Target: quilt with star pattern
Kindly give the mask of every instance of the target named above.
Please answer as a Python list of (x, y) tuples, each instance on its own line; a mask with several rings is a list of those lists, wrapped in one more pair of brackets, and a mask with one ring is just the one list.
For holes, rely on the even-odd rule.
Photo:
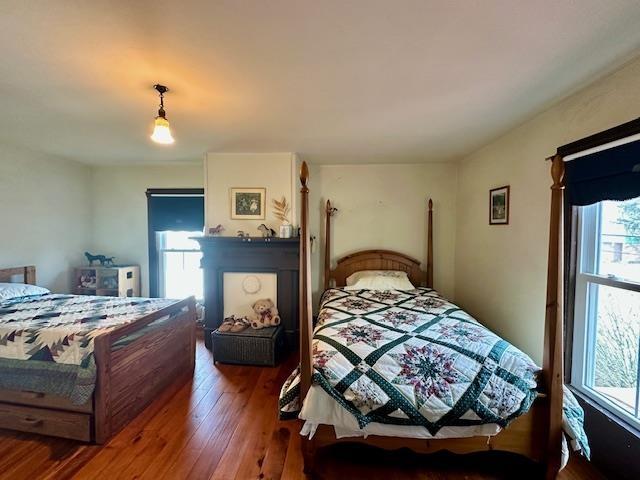
[(0, 303), (0, 358), (23, 360), (43, 361), (84, 366), (93, 352), (94, 338), (174, 303), (174, 300), (142, 298), (87, 296), (47, 294), (8, 300)]
[[(431, 289), (421, 288), (410, 291), (347, 290), (343, 288), (331, 288), (324, 293), (312, 343), (314, 368), (313, 383), (320, 386), (356, 418), (361, 429), (371, 422), (399, 425), (424, 426), (433, 436), (444, 426), (468, 426), (490, 423), (506, 426), (510, 421), (527, 412), (536, 396), (536, 375), (539, 369), (528, 356), (486, 328), (464, 311)], [(282, 419), (296, 416), (299, 410), (299, 378), (296, 370), (286, 382), (281, 392), (280, 408)]]
[(33, 391), (58, 395), (69, 398), (73, 403), (82, 404), (88, 401), (95, 387), (96, 369), (93, 353), (95, 338), (125, 324), (129, 323), (171, 304), (176, 300), (47, 294), (13, 299), (0, 302), (0, 389)]

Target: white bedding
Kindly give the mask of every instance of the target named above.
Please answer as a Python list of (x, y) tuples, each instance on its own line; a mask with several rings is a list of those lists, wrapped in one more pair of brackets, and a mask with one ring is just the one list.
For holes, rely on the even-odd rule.
[[(305, 421), (299, 434), (312, 438), (318, 426), (323, 424), (334, 427), (336, 438), (361, 437), (365, 438), (370, 435), (419, 439), (465, 438), (475, 436), (493, 436), (501, 431), (501, 427), (495, 424), (487, 424), (464, 427), (443, 427), (433, 437), (424, 427), (416, 426), (402, 426), (372, 422), (361, 429), (352, 415), (336, 402), (319, 386), (312, 385), (308, 393), (299, 417)], [(565, 467), (569, 459), (569, 449), (565, 435), (563, 435), (562, 442), (561, 469)]]
[(462, 438), (476, 436), (492, 436), (500, 432), (501, 428), (495, 424), (486, 424), (462, 427), (458, 426), (446, 426), (440, 429), (435, 435), (431, 435), (426, 428), (419, 426), (406, 426), (371, 422), (361, 429), (355, 417), (327, 394), (322, 388), (316, 385), (312, 385), (306, 397), (299, 417), (305, 421), (301, 434), (312, 437), (319, 425), (328, 425), (334, 427), (337, 438), (354, 437), (366, 437), (370, 435), (421, 439), (444, 438)]

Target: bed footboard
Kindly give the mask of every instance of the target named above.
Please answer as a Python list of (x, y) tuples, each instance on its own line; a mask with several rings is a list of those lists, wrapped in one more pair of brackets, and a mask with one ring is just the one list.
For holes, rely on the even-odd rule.
[[(109, 335), (96, 338), (95, 354), (98, 371), (96, 389), (94, 396), (94, 433), (93, 438), (96, 443), (104, 443), (133, 419), (163, 391), (168, 388), (178, 389), (192, 377), (195, 363), (195, 340), (196, 320), (195, 299), (189, 298), (159, 311), (153, 314), (153, 318), (145, 317), (140, 325), (132, 325), (123, 332), (116, 330)], [(179, 311), (174, 318), (152, 332), (142, 336), (119, 350), (111, 351), (111, 345), (119, 338), (146, 325), (155, 319)]]

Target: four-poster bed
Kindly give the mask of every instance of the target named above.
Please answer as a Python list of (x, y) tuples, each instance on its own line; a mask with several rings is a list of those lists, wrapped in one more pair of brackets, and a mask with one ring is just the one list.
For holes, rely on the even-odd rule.
[[(320, 423), (311, 439), (303, 438), (302, 444), (306, 473), (312, 473), (314, 466), (315, 450), (329, 445), (344, 442), (357, 442), (390, 450), (408, 448), (420, 454), (446, 450), (456, 453), (467, 453), (492, 450), (511, 452), (523, 455), (544, 465), (546, 479), (555, 478), (561, 465), (562, 420), (563, 410), (563, 335), (562, 304), (563, 270), (562, 253), (563, 164), (561, 156), (555, 156), (552, 163), (552, 191), (545, 328), (543, 369), (538, 379), (537, 392), (532, 393), (535, 400), (526, 414), (509, 417), (509, 425), (494, 436), (466, 436), (462, 438), (406, 438), (371, 434), (363, 437), (339, 438), (332, 426)], [(332, 270), (330, 261), (331, 217), (335, 210), (328, 200), (326, 206), (324, 277), (324, 288), (330, 288), (332, 281), (336, 287), (345, 287), (347, 277), (356, 272), (366, 270), (389, 270), (406, 272), (413, 285), (433, 288), (433, 202), (429, 199), (427, 225), (427, 271), (420, 269), (420, 262), (400, 253), (387, 250), (369, 250), (353, 253), (338, 260), (336, 268)], [(302, 405), (311, 388), (314, 371), (313, 323), (311, 297), (308, 167), (303, 161), (300, 177), (301, 183), (300, 290), (300, 342), (301, 350), (299, 404)]]

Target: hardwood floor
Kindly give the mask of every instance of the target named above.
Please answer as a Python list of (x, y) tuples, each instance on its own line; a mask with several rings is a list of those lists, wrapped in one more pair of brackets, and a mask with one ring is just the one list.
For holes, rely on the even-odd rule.
[[(299, 422), (277, 420), (277, 400), (280, 387), (294, 366), (295, 359), (291, 358), (278, 368), (241, 367), (224, 365), (213, 366), (210, 352), (198, 341), (196, 370), (193, 381), (172, 395), (168, 393), (159, 398), (105, 446), (82, 445), (76, 442), (4, 431), (0, 430), (0, 479), (22, 480), (49, 479), (227, 479), (303, 479), (299, 437)], [(481, 479), (524, 478), (522, 472), (532, 472), (531, 464), (524, 459), (510, 455), (488, 454), (461, 456), (442, 454), (422, 456), (405, 451), (386, 452), (348, 445), (320, 452), (318, 477), (328, 479), (379, 479), (392, 480), (409, 478), (434, 479)], [(575, 457), (558, 478), (565, 480), (598, 480), (604, 478), (585, 462)]]

